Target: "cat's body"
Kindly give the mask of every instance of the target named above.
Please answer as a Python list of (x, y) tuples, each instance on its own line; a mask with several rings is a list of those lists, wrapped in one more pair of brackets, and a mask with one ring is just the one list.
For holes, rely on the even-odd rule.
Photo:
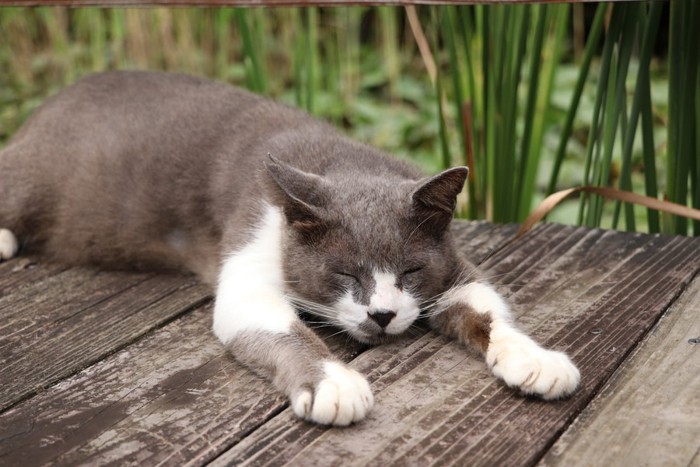
[(366, 379), (335, 359), (320, 340), (298, 318), (294, 308), (301, 307), (342, 328), (361, 341), (377, 344), (405, 331), (427, 307), (433, 327), (481, 349), (494, 373), (508, 384), (549, 399), (569, 395), (578, 386), (579, 373), (564, 354), (544, 350), (512, 325), (506, 304), (492, 288), (477, 281), (475, 268), (456, 254), (448, 228), (455, 200), (466, 178), (466, 168), (456, 168), (425, 179), (415, 168), (350, 139), (303, 113), (234, 88), (193, 77), (160, 73), (116, 72), (89, 77), (50, 100), (36, 112), (0, 153), (0, 229), (0, 261), (16, 254), (18, 241), (64, 262), (114, 268), (192, 270), (217, 289), (213, 331), (239, 360), (268, 377), (288, 396), (297, 415), (320, 423), (344, 425), (363, 418), (374, 402)]

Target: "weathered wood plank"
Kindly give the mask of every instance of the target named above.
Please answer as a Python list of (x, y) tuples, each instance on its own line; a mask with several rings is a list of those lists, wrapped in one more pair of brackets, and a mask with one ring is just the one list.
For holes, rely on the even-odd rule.
[(613, 466), (632, 465), (665, 465), (682, 466), (691, 465), (700, 459), (700, 344), (691, 344), (690, 339), (700, 337), (700, 277), (696, 277), (690, 286), (667, 312), (631, 358), (625, 362), (594, 400), (557, 442), (540, 464), (564, 466), (590, 465), (592, 458), (599, 465)]
[(366, 421), (348, 430), (326, 429), (295, 422), (288, 410), (280, 414), (222, 455), (214, 464), (277, 465), (288, 462), (295, 464), (426, 465), (433, 463), (455, 465), (528, 465), (537, 461), (556, 437), (582, 409), (700, 267), (700, 242), (696, 239), (652, 237), (546, 225), (492, 259), (492, 270), (503, 282), (504, 290), (515, 304), (521, 325), (546, 344), (569, 351), (582, 370), (583, 388), (570, 400), (548, 403), (521, 397), (490, 378), (483, 364), (454, 343), (429, 333), (406, 345), (400, 343), (368, 350), (351, 363), (369, 375), (377, 397), (377, 407)]
[(41, 280), (49, 276), (57, 274), (67, 269), (67, 267), (55, 264), (44, 264), (42, 260), (36, 257), (22, 257), (11, 261), (5, 261), (0, 263), (0, 297), (16, 291), (19, 288)]
[[(37, 258), (20, 258), (0, 264), (0, 314), (4, 317), (0, 327), (0, 380), (8, 382), (0, 386), (0, 411), (26, 396), (86, 366), (182, 312), (206, 297), (207, 292), (190, 278), (76, 269), (67, 270), (63, 266), (40, 262)], [(487, 223), (458, 223), (456, 229), (459, 241), (474, 240), (473, 253), (476, 259), (511, 235), (513, 227), (499, 228)]]
[[(0, 396), (0, 410), (8, 407), (25, 397), (85, 367), (184, 312), (208, 297), (208, 291), (189, 277), (167, 276), (74, 269), (62, 271), (56, 266), (41, 264), (31, 270), (19, 269), (16, 273), (29, 280), (28, 273), (35, 273), (38, 280), (13, 286), (12, 290), (0, 297), (0, 314), (4, 317), (0, 327)], [(0, 285), (16, 281), (12, 274), (0, 276)], [(21, 258), (7, 263), (10, 267), (14, 262), (21, 263)]]
[[(237, 442), (286, 407), (287, 403), (270, 385), (239, 365), (225, 353), (210, 331), (209, 309), (197, 309), (99, 363), (15, 406), (0, 416), (0, 463), (102, 463), (110, 461), (148, 465), (161, 463), (206, 462)], [(498, 228), (482, 223), (456, 225), (457, 230), (480, 245), (469, 255), (476, 259), (512, 233), (512, 227)], [(329, 342), (343, 359), (350, 360), (360, 352), (361, 346), (348, 342), (345, 337), (339, 336)], [(127, 299), (135, 304), (148, 302), (135, 288)], [(65, 330), (67, 340), (81, 330), (74, 325)]]
[[(286, 402), (270, 386), (228, 357), (210, 332), (209, 309), (201, 307), (66, 380), (0, 414), (0, 464), (81, 463), (202, 464), (218, 457), (216, 463), (349, 463), (383, 465), (390, 463), (492, 464), (504, 461), (528, 464), (537, 460), (554, 437), (570, 422), (700, 266), (700, 250), (697, 239), (651, 237), (547, 225), (497, 253), (488, 262), (492, 277), (515, 304), (521, 324), (541, 340), (572, 353), (583, 372), (584, 386), (573, 400), (545, 403), (517, 396), (487, 375), (482, 362), (460, 346), (430, 332), (365, 352), (350, 363), (368, 375), (377, 395), (377, 407), (368, 420), (346, 430), (322, 429), (296, 420), (286, 408)], [(469, 255), (476, 261), (511, 234), (512, 228), (480, 224), (457, 225), (458, 243), (466, 249), (465, 239), (478, 246)], [(345, 358), (353, 358), (361, 349), (346, 346)], [(141, 291), (129, 299), (138, 304)], [(347, 343), (342, 337), (334, 345)]]
[[(261, 405), (276, 407), (282, 402), (268, 391), (255, 392), (261, 386), (252, 374), (239, 370), (235, 362), (227, 361), (223, 352), (209, 333), (210, 318), (208, 309), (200, 309), (161, 329), (154, 334), (28, 401), (22, 403), (0, 416), (0, 463), (35, 465), (56, 462), (104, 462), (118, 458), (135, 463), (187, 460), (188, 443), (180, 444), (181, 437), (198, 438), (196, 417), (181, 423), (179, 411), (197, 401), (198, 408), (205, 404), (213, 404), (205, 413), (214, 411), (232, 417), (229, 427), (219, 426), (221, 436), (227, 431), (223, 428), (247, 427), (244, 407), (231, 407), (229, 402), (250, 397), (259, 411), (265, 413)], [(132, 421), (132, 444), (114, 442), (120, 439), (121, 425), (125, 421)], [(171, 426), (165, 433), (154, 430), (152, 426), (165, 421)], [(175, 442), (181, 446), (182, 452), (174, 448)], [(201, 419), (216, 425), (216, 420)]]
[(502, 247), (515, 235), (518, 225), (499, 225), (481, 221), (466, 222), (458, 221), (453, 223), (452, 227), (454, 235), (456, 248), (469, 260), (475, 264), (480, 264)]
[[(25, 465), (89, 463), (99, 465), (112, 461), (124, 464), (144, 465), (198, 463), (206, 462), (286, 407), (286, 401), (271, 385), (236, 362), (223, 348), (211, 333), (211, 305), (199, 308), (112, 356), (0, 415), (0, 464), (21, 463)], [(359, 344), (347, 345), (345, 337), (338, 337), (332, 341), (341, 358), (351, 359), (360, 351)]]

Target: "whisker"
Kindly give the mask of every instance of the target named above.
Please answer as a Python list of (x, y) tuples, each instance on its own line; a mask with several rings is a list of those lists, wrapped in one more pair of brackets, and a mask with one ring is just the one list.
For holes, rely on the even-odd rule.
[[(326, 340), (330, 339), (336, 336), (347, 332), (343, 329), (340, 329), (340, 330), (328, 336), (324, 336), (324, 338), (322, 339)], [(347, 340), (346, 343), (347, 345)]]
[(314, 322), (304, 321), (305, 324), (310, 324), (313, 329), (314, 329), (337, 328), (338, 326), (332, 323), (324, 322)]
[(419, 337), (423, 335), (423, 334), (426, 330), (425, 328), (415, 324), (411, 324), (405, 331), (409, 336), (414, 337)]

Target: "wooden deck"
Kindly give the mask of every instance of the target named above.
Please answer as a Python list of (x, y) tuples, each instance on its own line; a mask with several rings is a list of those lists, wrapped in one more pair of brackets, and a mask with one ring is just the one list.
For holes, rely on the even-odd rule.
[(515, 227), (476, 223), (456, 223), (461, 248), (477, 261), (491, 255), (485, 263), (494, 282), (510, 298), (522, 327), (548, 346), (568, 351), (582, 371), (582, 388), (572, 399), (550, 403), (522, 397), (492, 378), (479, 358), (462, 347), (427, 330), (388, 346), (365, 348), (337, 335), (328, 342), (354, 367), (368, 375), (376, 395), (376, 407), (367, 420), (349, 428), (323, 428), (294, 419), (283, 396), (227, 355), (210, 331), (212, 302), (208, 291), (190, 278), (71, 269), (43, 263), (41, 258), (20, 258), (0, 264), (0, 465), (227, 465), (534, 465), (700, 465), (700, 344), (693, 344), (700, 335), (700, 239), (652, 236), (544, 224), (518, 241), (503, 247)]

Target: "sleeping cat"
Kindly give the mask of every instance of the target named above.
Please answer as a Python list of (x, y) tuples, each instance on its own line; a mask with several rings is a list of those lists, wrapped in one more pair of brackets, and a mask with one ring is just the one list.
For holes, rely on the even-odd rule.
[(458, 193), (462, 190), (468, 170), (460, 166), (425, 179), (414, 167), (347, 138), (329, 126), (291, 108), (229, 86), (185, 75), (150, 72), (111, 72), (88, 77), (54, 97), (37, 110), (0, 153), (0, 237), (0, 260), (12, 258), (21, 248), (40, 251), (61, 262), (111, 268), (188, 270), (216, 288), (213, 332), (238, 360), (270, 379), (288, 398), (297, 416), (322, 424), (345, 425), (362, 420), (373, 406), (373, 395), (365, 378), (333, 356), (321, 339), (300, 320), (296, 311), (301, 308), (346, 331), (357, 340), (373, 344), (383, 343), (406, 331), (423, 312), (435, 329), (480, 350), (493, 374), (522, 392), (553, 400), (572, 394), (579, 384), (579, 372), (565, 354), (544, 349), (515, 327), (504, 300), (455, 249), (449, 228)]

